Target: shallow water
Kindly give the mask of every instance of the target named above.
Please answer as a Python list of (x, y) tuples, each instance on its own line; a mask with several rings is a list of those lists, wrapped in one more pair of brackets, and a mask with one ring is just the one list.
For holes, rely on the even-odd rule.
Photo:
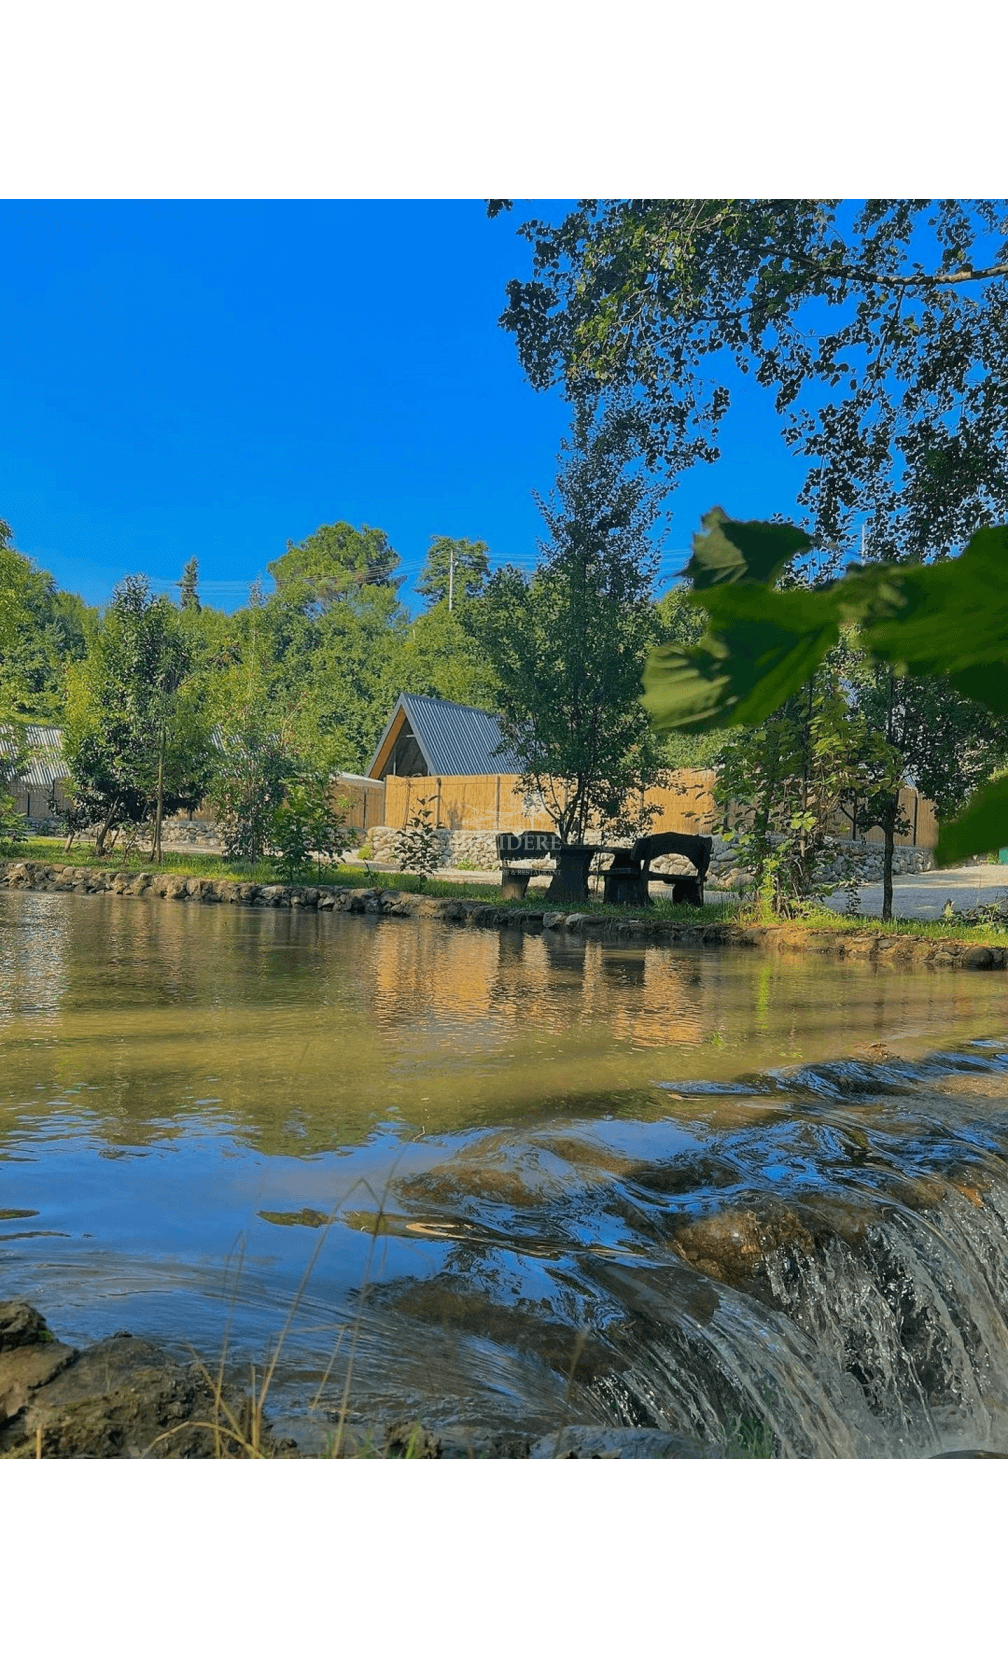
[(456, 929), (432, 923), (91, 896), (0, 893), (0, 1214), (0, 1295), (28, 1295), (63, 1338), (81, 1343), (122, 1328), (192, 1346), (215, 1363), (226, 1335), (234, 1359), (261, 1364), (318, 1252), (286, 1338), (273, 1400), (307, 1442), (319, 1442), (338, 1407), (352, 1352), (351, 1410), (361, 1424), (418, 1415), (431, 1425), (519, 1426), (534, 1437), (566, 1420), (595, 1425), (637, 1424), (794, 1455), (916, 1455), (963, 1448), (1008, 1450), (1008, 1032), (1004, 974), (904, 973), (740, 950), (627, 949), (558, 935)]

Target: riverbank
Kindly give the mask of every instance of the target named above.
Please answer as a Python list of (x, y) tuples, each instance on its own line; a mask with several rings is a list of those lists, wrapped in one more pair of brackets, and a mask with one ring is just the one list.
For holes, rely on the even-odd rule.
[(125, 897), (322, 912), (331, 911), (385, 918), (424, 918), (457, 926), (514, 928), (533, 934), (554, 930), (612, 942), (755, 948), (791, 953), (803, 952), (837, 960), (867, 962), (878, 968), (1008, 970), (1008, 949), (1002, 933), (935, 922), (886, 924), (828, 914), (801, 922), (755, 923), (686, 907), (655, 906), (647, 912), (618, 910), (598, 903), (563, 909), (545, 907), (539, 898), (517, 902), (488, 898), (411, 892), (390, 884), (357, 887), (345, 880), (321, 885), (249, 881), (229, 874), (210, 877), (8, 858), (0, 861), (0, 888), (89, 895), (107, 893)]
[[(51, 1332), (41, 1314), (26, 1301), (0, 1302), (0, 1458), (291, 1459), (306, 1454), (292, 1438), (277, 1436), (261, 1413), (253, 1428), (251, 1399), (212, 1375), (198, 1360), (183, 1365), (158, 1344), (123, 1331), (81, 1350), (63, 1343)], [(475, 1458), (670, 1458), (703, 1459), (757, 1455), (744, 1436), (723, 1444), (650, 1429), (562, 1426), (558, 1432), (537, 1438), (517, 1431), (483, 1430), (473, 1426), (432, 1432), (417, 1422), (402, 1421), (345, 1441), (344, 1455), (409, 1459)]]

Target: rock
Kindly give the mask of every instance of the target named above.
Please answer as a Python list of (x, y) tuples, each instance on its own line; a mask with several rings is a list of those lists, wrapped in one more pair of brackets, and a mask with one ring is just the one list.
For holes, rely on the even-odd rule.
[(544, 912), (542, 919), (542, 925), (545, 930), (554, 930), (562, 928), (565, 922), (565, 915), (561, 912)]
[(995, 959), (992, 950), (983, 946), (973, 946), (966, 949), (962, 958), (962, 964), (966, 969), (981, 970), (988, 970), (994, 967)]
[(23, 1300), (0, 1302), (0, 1353), (11, 1351), (15, 1348), (53, 1340), (44, 1319), (40, 1313)]
[[(38, 1312), (23, 1302), (0, 1304), (0, 1329), (17, 1335), (17, 1345), (0, 1353), (0, 1455), (60, 1457), (210, 1457), (215, 1454), (250, 1455), (251, 1425), (249, 1407), (226, 1386), (219, 1420), (227, 1430), (229, 1410), (241, 1428), (240, 1437), (213, 1432), (216, 1404), (211, 1378), (199, 1363), (182, 1365), (154, 1343), (121, 1333), (80, 1352), (53, 1340)], [(297, 1454), (293, 1442), (275, 1440), (266, 1421), (261, 1422), (259, 1452), (268, 1456)]]
[(578, 932), (583, 930), (585, 922), (589, 918), (581, 912), (576, 912), (567, 915), (565, 924), (566, 930), (570, 932)]

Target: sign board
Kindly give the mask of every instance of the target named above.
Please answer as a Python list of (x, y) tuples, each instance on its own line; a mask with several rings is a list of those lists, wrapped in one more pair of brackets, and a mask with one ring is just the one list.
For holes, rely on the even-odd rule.
[(534, 858), (555, 855), (565, 844), (560, 836), (554, 832), (538, 831), (527, 831), (521, 834), (503, 833), (496, 835), (497, 856), (503, 861), (522, 857), (530, 857)]

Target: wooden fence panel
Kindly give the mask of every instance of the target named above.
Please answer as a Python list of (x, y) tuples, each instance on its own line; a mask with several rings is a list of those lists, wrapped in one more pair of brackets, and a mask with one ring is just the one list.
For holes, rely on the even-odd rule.
[(385, 825), (396, 828), (402, 827), (422, 799), (429, 803), (433, 825), (440, 828), (496, 831), (500, 830), (551, 829), (552, 822), (547, 813), (523, 795), (515, 775), (389, 777), (385, 779)]
[(380, 780), (371, 780), (351, 775), (337, 774), (332, 780), (329, 793), (332, 801), (346, 803), (345, 826), (364, 830), (383, 824), (385, 820), (385, 784)]
[[(385, 779), (382, 822), (394, 828), (402, 827), (420, 799), (429, 800), (434, 827), (465, 830), (516, 831), (549, 829), (553, 826), (547, 813), (521, 791), (515, 775), (390, 778)], [(672, 774), (669, 786), (645, 791), (644, 804), (658, 809), (648, 828), (651, 833), (711, 834), (722, 816), (712, 797), (717, 774), (711, 769), (682, 769)], [(897, 844), (932, 848), (937, 840), (937, 824), (932, 804), (911, 788), (901, 789), (901, 804), (911, 824), (907, 834), (897, 837)], [(850, 822), (840, 814), (830, 828), (840, 838), (850, 838)], [(874, 844), (883, 841), (882, 830), (872, 829), (863, 838)], [(368, 824), (379, 821), (371, 813), (378, 808), (368, 800)]]

